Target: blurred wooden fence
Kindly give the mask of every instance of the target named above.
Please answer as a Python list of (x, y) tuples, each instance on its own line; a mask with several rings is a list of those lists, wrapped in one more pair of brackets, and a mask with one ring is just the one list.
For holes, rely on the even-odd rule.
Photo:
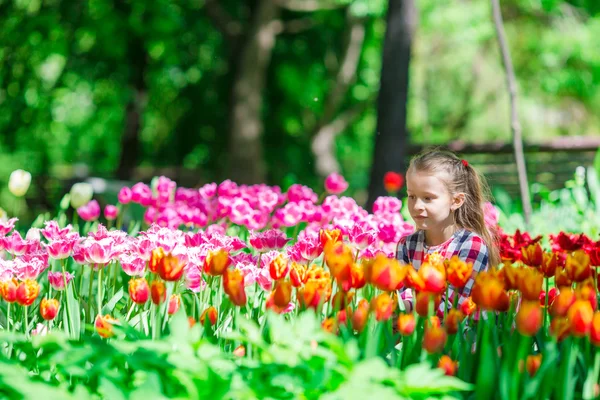
[[(565, 182), (573, 178), (577, 166), (592, 166), (600, 144), (600, 137), (561, 137), (539, 144), (524, 144), (525, 157), (527, 168), (529, 184), (539, 183), (552, 190), (563, 187)], [(446, 147), (471, 163), (478, 171), (485, 175), (490, 186), (504, 189), (513, 198), (519, 197), (519, 185), (512, 144), (501, 143), (469, 144), (461, 142), (452, 142)], [(409, 155), (417, 154), (423, 150), (423, 146), (410, 146)]]

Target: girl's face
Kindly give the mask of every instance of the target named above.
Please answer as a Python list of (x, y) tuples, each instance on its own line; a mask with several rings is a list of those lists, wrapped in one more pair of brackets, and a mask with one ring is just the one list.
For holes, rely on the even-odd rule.
[(464, 199), (464, 196), (452, 196), (443, 181), (437, 176), (433, 174), (420, 171), (416, 171), (411, 168), (406, 174), (407, 182), (408, 208), (411, 216), (415, 222), (417, 229), (424, 230), (442, 230), (455, 223), (452, 211), (462, 205), (461, 197)]

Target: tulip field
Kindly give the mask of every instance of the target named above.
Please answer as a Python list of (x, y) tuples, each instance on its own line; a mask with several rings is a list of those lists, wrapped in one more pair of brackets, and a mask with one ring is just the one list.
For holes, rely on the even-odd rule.
[[(266, 185), (245, 186), (229, 181), (208, 184), (198, 189), (182, 188), (166, 177), (120, 189), (117, 204), (100, 205), (83, 183), (65, 196), (53, 218), (38, 218), (32, 226), (22, 226), (16, 217), (0, 220), (0, 343), (0, 397), (5, 398), (210, 399), (361, 399), (367, 396), (389, 399), (424, 398), (487, 399), (591, 399), (600, 396), (600, 312), (598, 308), (600, 242), (581, 233), (557, 232), (544, 238), (524, 232), (505, 233), (499, 228), (497, 210), (489, 203), (486, 208), (486, 224), (499, 232), (502, 263), (478, 274), (470, 297), (440, 300), (445, 293), (457, 293), (471, 276), (473, 266), (455, 258), (446, 260), (434, 253), (417, 271), (395, 259), (397, 241), (415, 230), (411, 222), (403, 219), (400, 200), (394, 196), (402, 184), (401, 176), (386, 176), (389, 197), (379, 197), (370, 214), (344, 193), (348, 185), (342, 176), (334, 174), (327, 178), (323, 195), (295, 183), (286, 191)], [(414, 312), (407, 312), (398, 294), (405, 289), (415, 292)]]

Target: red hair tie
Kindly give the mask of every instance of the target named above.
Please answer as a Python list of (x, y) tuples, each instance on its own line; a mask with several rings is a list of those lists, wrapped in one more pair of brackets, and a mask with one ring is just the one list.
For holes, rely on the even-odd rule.
[(463, 159), (461, 161), (464, 167), (467, 167), (469, 165), (467, 161)]

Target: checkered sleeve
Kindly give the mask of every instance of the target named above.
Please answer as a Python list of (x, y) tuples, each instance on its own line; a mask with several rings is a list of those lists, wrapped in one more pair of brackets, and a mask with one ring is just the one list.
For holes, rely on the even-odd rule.
[[(461, 242), (453, 253), (453, 255), (457, 255), (460, 259), (468, 263), (473, 263), (473, 268), (472, 275), (462, 290), (458, 291), (458, 304), (460, 305), (464, 300), (470, 296), (477, 274), (482, 271), (487, 270), (488, 264), (488, 250), (482, 238), (472, 233), (470, 233), (461, 238)], [(451, 285), (448, 286), (448, 309), (452, 308), (452, 305), (455, 294), (455, 288)], [(445, 306), (445, 292), (442, 297), (442, 301), (438, 310), (438, 316), (443, 317)]]
[[(398, 244), (397, 249), (396, 256), (400, 263), (405, 264), (410, 264), (409, 252), (408, 252), (411, 242), (410, 237), (406, 237), (401, 238)], [(414, 302), (413, 299), (413, 292), (411, 288), (404, 287), (399, 290), (400, 299), (408, 301), (409, 308), (405, 311), (412, 312)]]
[(464, 298), (469, 297), (476, 277), (479, 272), (487, 270), (489, 256), (488, 249), (481, 237), (475, 235), (471, 235), (460, 248), (458, 253), (458, 257), (468, 263), (473, 263), (473, 271), (471, 277), (467, 282), (461, 293), (463, 299)]

